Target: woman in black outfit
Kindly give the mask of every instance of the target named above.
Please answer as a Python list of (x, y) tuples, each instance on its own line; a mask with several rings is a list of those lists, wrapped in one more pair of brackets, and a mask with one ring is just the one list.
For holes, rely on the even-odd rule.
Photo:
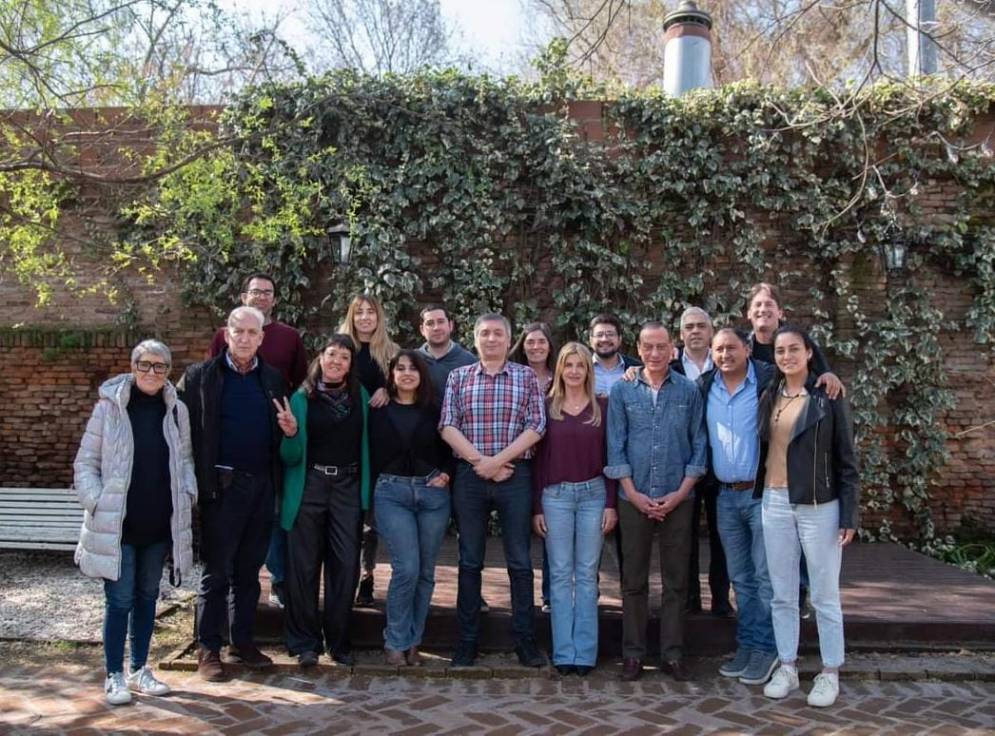
[[(390, 337), (385, 310), (379, 300), (369, 294), (358, 294), (351, 301), (338, 332), (351, 336), (356, 350), (354, 358), (359, 381), (370, 395), (369, 407), (378, 408), (385, 406), (389, 400), (386, 389), (386, 382), (390, 362), (400, 348)], [(362, 537), (361, 568), (362, 575), (356, 600), (357, 605), (366, 607), (373, 606), (374, 574), (378, 544), (378, 538), (373, 509), (368, 509), (365, 515)]]
[[(349, 637), (352, 602), (359, 576), (360, 529), (363, 510), (369, 507), (369, 461), (367, 432), (368, 394), (358, 382), (353, 342), (348, 335), (333, 335), (310, 365), (305, 381), (278, 415), (278, 422), (286, 435), (281, 445), (281, 458), (285, 468), (284, 495), (281, 511), (281, 524), (288, 533), (288, 560), (286, 626), (288, 651), (297, 656), (302, 667), (313, 666), (322, 647), (322, 628), (325, 646), (334, 660), (345, 665), (353, 662)], [(324, 563), (324, 611), (321, 619), (318, 610), (319, 573)]]
[(422, 663), (418, 652), (433, 591), (435, 563), (450, 517), (450, 496), (448, 487), (453, 455), (438, 433), (439, 409), (432, 396), (432, 385), (425, 360), (414, 350), (402, 350), (390, 363), (386, 386), (390, 401), (385, 407), (373, 410), (370, 417), (373, 476), (376, 480), (374, 504), (378, 528), (391, 554), (392, 575), (386, 603), (385, 658), (390, 665), (417, 665)]

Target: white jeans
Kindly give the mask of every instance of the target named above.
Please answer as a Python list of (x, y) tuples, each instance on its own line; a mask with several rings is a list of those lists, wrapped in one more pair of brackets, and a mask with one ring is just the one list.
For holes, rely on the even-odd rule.
[(834, 668), (841, 666), (844, 660), (844, 639), (839, 587), (842, 551), (839, 541), (839, 500), (817, 504), (790, 504), (787, 488), (765, 488), (763, 496), (762, 516), (767, 563), (773, 591), (771, 606), (774, 632), (779, 658), (786, 663), (796, 660), (799, 640), (799, 568), (800, 550), (804, 551), (809, 575), (811, 602), (815, 611), (823, 667)]

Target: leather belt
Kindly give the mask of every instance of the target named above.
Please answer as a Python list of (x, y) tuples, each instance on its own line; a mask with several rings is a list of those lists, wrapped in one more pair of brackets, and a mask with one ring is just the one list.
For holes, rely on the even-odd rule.
[(323, 465), (313, 464), (312, 469), (327, 476), (333, 476), (331, 477), (356, 474), (358, 472), (358, 468), (356, 464), (345, 466)]
[(755, 481), (739, 481), (741, 482), (729, 483), (720, 482), (720, 485), (725, 488), (736, 491), (754, 490), (755, 485)]

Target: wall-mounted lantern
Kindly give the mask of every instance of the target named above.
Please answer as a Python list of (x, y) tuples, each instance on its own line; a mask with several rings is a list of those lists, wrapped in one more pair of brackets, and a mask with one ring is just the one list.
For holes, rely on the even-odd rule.
[(350, 257), (351, 247), (350, 228), (345, 222), (340, 222), (329, 227), (328, 234), (331, 248), (333, 253), (337, 250), (339, 258), (338, 259), (339, 264), (344, 265), (348, 264)]
[(893, 238), (881, 244), (881, 249), (885, 267), (889, 273), (900, 272), (905, 269), (907, 252), (907, 244), (898, 238)]

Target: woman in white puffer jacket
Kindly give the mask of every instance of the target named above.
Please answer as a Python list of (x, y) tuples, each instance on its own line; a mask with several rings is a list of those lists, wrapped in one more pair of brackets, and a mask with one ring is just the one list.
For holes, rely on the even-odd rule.
[[(177, 584), (193, 567), (191, 512), (197, 493), (192, 455), (188, 412), (167, 377), (172, 364), (170, 350), (161, 342), (146, 339), (133, 349), (131, 358), (132, 372), (111, 378), (100, 387), (98, 401), (89, 420), (74, 464), (75, 490), (85, 513), (75, 559), (84, 575), (104, 579), (105, 598), (104, 645), (106, 672), (105, 693), (108, 702), (115, 705), (131, 702), (130, 688), (145, 694), (164, 695), (170, 688), (155, 678), (147, 662), (161, 577), (167, 553), (172, 552), (172, 578)], [(131, 674), (126, 679), (123, 670), (124, 645), (130, 629)]]

